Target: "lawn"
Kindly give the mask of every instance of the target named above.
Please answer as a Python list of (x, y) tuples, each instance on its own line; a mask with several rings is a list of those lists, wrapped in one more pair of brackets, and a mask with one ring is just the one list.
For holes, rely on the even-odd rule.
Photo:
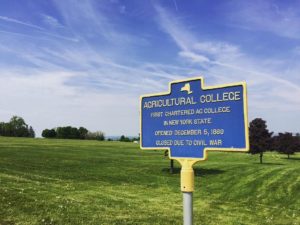
[[(142, 151), (137, 144), (130, 143), (66, 140), (47, 140), (41, 139), (7, 138), (0, 137), (0, 224), (4, 225), (63, 224), (61, 225), (90, 224), (161, 224), (182, 224), (182, 195), (180, 191), (180, 174), (178, 169), (171, 175), (168, 170), (169, 162), (162, 151)], [(257, 225), (270, 224), (283, 224), (292, 225), (300, 224), (300, 154), (292, 156), (289, 161), (285, 155), (280, 155), (276, 153), (267, 153), (264, 157), (264, 164), (260, 165), (258, 157), (243, 153), (227, 153), (215, 152), (209, 154), (209, 160), (195, 165), (194, 224), (204, 225), (213, 224), (223, 225), (230, 224), (253, 224)], [(175, 163), (176, 168), (180, 166)]]

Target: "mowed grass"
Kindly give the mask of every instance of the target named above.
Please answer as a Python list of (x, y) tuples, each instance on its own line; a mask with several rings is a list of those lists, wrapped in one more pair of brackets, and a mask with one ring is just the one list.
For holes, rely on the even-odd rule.
[[(6, 138), (1, 137), (0, 142), (0, 225), (27, 224), (125, 224), (182, 224), (182, 195), (180, 189), (180, 175), (178, 168), (174, 174), (169, 174), (169, 160), (163, 156), (163, 151), (142, 151), (137, 144), (128, 143), (69, 140), (46, 140), (40, 139)], [(214, 152), (209, 154), (209, 161), (196, 164), (195, 168), (194, 217), (194, 224), (237, 224), (282, 224), (293, 225), (300, 224), (300, 155), (294, 155), (289, 161), (286, 156), (273, 153), (269, 153), (264, 156), (265, 163), (261, 166), (258, 162), (258, 157), (240, 153), (228, 153)]]

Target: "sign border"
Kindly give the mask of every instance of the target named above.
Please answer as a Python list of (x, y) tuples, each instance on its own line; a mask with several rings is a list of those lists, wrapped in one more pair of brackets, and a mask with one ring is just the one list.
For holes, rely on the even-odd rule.
[[(194, 162), (207, 160), (208, 156), (208, 151), (234, 152), (249, 152), (249, 139), (248, 116), (248, 110), (247, 91), (246, 82), (242, 81), (243, 82), (238, 82), (221, 85), (211, 86), (204, 86), (204, 78), (201, 76), (197, 77), (187, 79), (177, 80), (169, 82), (169, 87), (168, 92), (158, 92), (160, 93), (141, 95), (140, 98), (140, 111), (139, 115), (140, 119), (140, 148), (143, 150), (168, 150), (168, 155), (170, 159), (176, 160), (180, 162), (188, 160)], [(142, 144), (142, 102), (143, 98), (147, 97), (162, 96), (171, 94), (171, 88), (172, 84), (192, 81), (201, 80), (201, 90), (209, 90), (213, 89), (230, 87), (239, 86), (243, 86), (243, 106), (244, 120), (245, 132), (245, 136), (246, 148), (206, 148), (203, 149), (204, 153), (204, 157), (202, 158), (179, 157), (171, 157), (170, 147), (143, 147)]]

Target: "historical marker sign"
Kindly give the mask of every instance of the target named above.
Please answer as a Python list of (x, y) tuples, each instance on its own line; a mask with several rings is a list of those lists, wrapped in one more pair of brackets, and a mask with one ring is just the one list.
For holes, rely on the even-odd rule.
[(205, 160), (207, 157), (206, 151), (210, 150), (225, 151), (248, 151), (249, 146), (248, 135), (247, 103), (246, 90), (246, 85), (244, 82), (212, 87), (204, 87), (203, 78), (196, 78), (186, 80), (171, 82), (169, 88), (169, 92), (142, 96), (140, 101), (141, 113), (141, 149), (169, 149), (170, 158), (181, 159)]

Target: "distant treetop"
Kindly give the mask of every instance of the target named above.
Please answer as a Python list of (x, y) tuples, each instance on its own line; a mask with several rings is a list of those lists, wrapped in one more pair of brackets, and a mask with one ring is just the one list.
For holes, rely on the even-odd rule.
[(4, 122), (0, 122), (0, 136), (20, 137), (30, 137), (34, 138), (35, 136), (35, 132), (32, 126), (28, 126), (23, 118), (18, 116), (13, 116), (10, 120), (10, 121), (6, 123)]
[(42, 137), (46, 138), (50, 138), (69, 139), (80, 139), (97, 140), (101, 140), (99, 141), (105, 140), (105, 136), (103, 132), (101, 131), (91, 132), (87, 129), (83, 127), (75, 128), (77, 127), (68, 126), (64, 126), (66, 127), (59, 127), (51, 129), (47, 129), (43, 130), (42, 135)]

